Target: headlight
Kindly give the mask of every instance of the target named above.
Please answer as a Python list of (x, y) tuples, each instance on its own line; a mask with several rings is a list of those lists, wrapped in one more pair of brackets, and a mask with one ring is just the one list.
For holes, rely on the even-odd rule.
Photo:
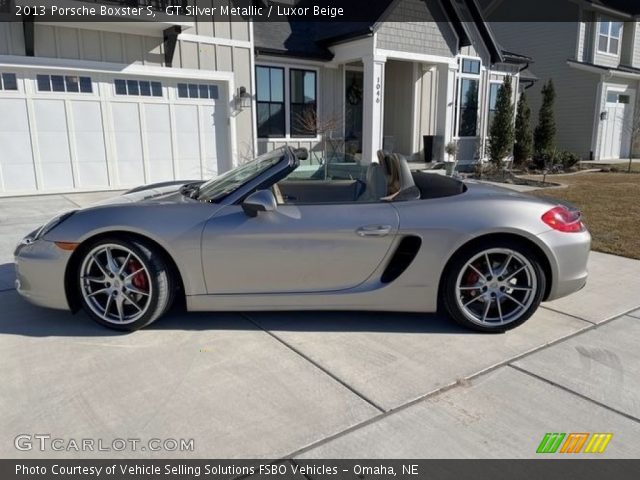
[(76, 209), (57, 216), (51, 219), (38, 230), (32, 240), (37, 240), (41, 238), (76, 212)]

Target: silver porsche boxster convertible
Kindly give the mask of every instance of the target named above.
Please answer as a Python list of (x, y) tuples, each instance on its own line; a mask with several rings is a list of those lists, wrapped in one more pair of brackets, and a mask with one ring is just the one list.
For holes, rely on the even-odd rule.
[(541, 301), (560, 298), (584, 287), (591, 240), (578, 212), (572, 207), (478, 183), (465, 182), (432, 173), (413, 171), (401, 156), (379, 152), (379, 161), (366, 165), (350, 162), (310, 166), (305, 151), (282, 148), (261, 156), (207, 182), (172, 182), (141, 187), (91, 207), (63, 213), (23, 239), (15, 251), (17, 291), (36, 305), (77, 312), (82, 309), (99, 324), (121, 330), (137, 330), (160, 318), (178, 298), (189, 311), (315, 310), (377, 310), (411, 312), (434, 312), (440, 308), (465, 327), (486, 332), (499, 332), (521, 325), (535, 312)]

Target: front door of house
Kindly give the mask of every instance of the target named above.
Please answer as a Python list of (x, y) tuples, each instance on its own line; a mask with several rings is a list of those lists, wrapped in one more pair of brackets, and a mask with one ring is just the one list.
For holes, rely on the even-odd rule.
[(630, 154), (632, 134), (633, 114), (635, 99), (635, 91), (627, 89), (623, 91), (610, 89), (606, 93), (605, 107), (601, 118), (601, 131), (600, 154), (600, 159), (611, 159), (628, 158)]

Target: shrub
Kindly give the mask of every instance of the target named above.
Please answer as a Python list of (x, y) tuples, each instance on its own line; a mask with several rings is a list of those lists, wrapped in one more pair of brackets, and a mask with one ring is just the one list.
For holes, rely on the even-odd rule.
[(565, 171), (570, 169), (576, 166), (581, 161), (581, 157), (574, 153), (569, 151), (562, 151), (558, 158), (556, 162), (560, 163)]
[(512, 152), (514, 142), (513, 105), (511, 101), (512, 95), (512, 89), (511, 78), (507, 76), (498, 91), (495, 108), (495, 115), (491, 124), (489, 134), (488, 156), (492, 164), (501, 169), (503, 159)]
[(524, 91), (519, 98), (515, 127), (514, 163), (517, 165), (523, 165), (532, 157), (533, 149), (533, 136), (530, 123), (531, 117), (531, 110), (528, 104), (527, 98)]
[(539, 112), (539, 119), (538, 124), (534, 132), (534, 147), (536, 154), (542, 154), (553, 149), (556, 131), (554, 115), (555, 88), (551, 79), (542, 89), (543, 102)]

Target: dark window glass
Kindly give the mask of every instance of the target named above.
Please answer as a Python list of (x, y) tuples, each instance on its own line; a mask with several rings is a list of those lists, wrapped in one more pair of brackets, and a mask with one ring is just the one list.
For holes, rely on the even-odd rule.
[(491, 127), (496, 110), (496, 105), (498, 92), (502, 84), (495, 83), (491, 83), (490, 86), (489, 103), (488, 122), (488, 126)]
[(480, 61), (476, 60), (467, 59), (463, 59), (462, 62), (462, 73), (477, 74), (481, 73), (480, 72)]
[(187, 84), (179, 83), (178, 86), (178, 94), (179, 98), (188, 98), (188, 88)]
[(198, 85), (194, 84), (190, 84), (188, 85), (189, 93), (189, 97), (192, 98), (198, 98)]
[(90, 77), (80, 77), (80, 91), (83, 93), (92, 93), (93, 91), (91, 79)]
[(132, 80), (127, 80), (127, 89), (128, 95), (135, 95), (135, 96), (139, 95), (139, 85), (138, 81)]
[(459, 120), (458, 136), (463, 137), (469, 137), (476, 136), (477, 132), (478, 93), (478, 80), (474, 79), (462, 78), (460, 81), (460, 90), (458, 102), (460, 107)]
[(66, 87), (66, 91), (69, 92), (79, 92), (80, 90), (79, 82), (79, 78), (75, 76), (66, 76), (65, 79)]
[(199, 85), (199, 96), (201, 99), (205, 99), (209, 98), (209, 90), (207, 85)]
[(143, 96), (151, 96), (151, 87), (150, 82), (146, 81), (141, 81), (139, 82), (140, 90), (140, 94)]
[(65, 90), (65, 86), (64, 77), (62, 76), (56, 75), (52, 75), (51, 78), (52, 91), (57, 92), (64, 92)]
[(163, 95), (162, 88), (162, 84), (159, 82), (151, 82), (151, 86), (152, 94), (155, 97), (162, 97)]
[(114, 85), (115, 83), (115, 90), (117, 95), (126, 95), (127, 93), (126, 84), (125, 80), (115, 80)]
[(307, 70), (291, 69), (290, 72), (290, 132), (292, 136), (315, 136), (317, 131), (316, 118), (316, 72)]
[(2, 79), (3, 89), (6, 90), (14, 90), (14, 91), (18, 89), (17, 85), (17, 81), (16, 74), (10, 73), (3, 73), (2, 75)]
[(209, 98), (213, 99), (217, 99), (219, 98), (218, 87), (219, 86), (211, 85), (209, 87)]
[(285, 117), (284, 94), (284, 69), (276, 67), (270, 67), (258, 66), (256, 69), (256, 76), (257, 90), (256, 94), (257, 106), (257, 124), (258, 136), (262, 138), (269, 137), (281, 137), (285, 135)]
[(37, 75), (37, 80), (38, 90), (41, 91), (51, 91), (50, 78), (48, 75)]

